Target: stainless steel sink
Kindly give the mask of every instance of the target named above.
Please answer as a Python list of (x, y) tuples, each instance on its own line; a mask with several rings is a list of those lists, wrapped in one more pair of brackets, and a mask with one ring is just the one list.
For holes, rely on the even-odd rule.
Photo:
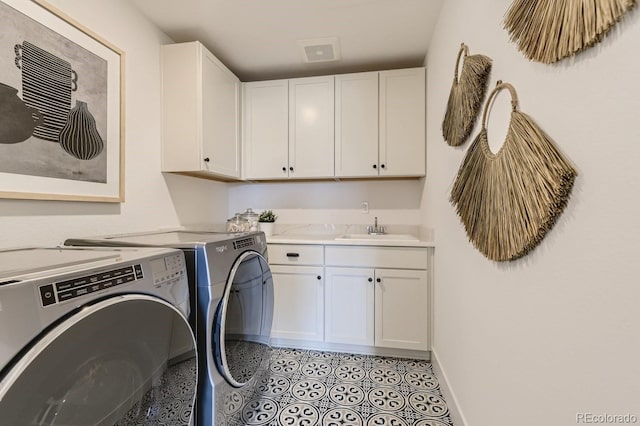
[(345, 234), (335, 238), (335, 240), (340, 241), (374, 241), (378, 240), (383, 241), (418, 241), (418, 238), (412, 235), (408, 234), (376, 234), (356, 233), (354, 234)]

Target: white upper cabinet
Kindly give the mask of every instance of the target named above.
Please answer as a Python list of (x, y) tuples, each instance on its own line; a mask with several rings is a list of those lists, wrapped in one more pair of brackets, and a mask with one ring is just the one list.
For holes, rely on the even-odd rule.
[(245, 178), (251, 180), (325, 178), (334, 177), (334, 76), (317, 77), (243, 83), (243, 133)]
[(289, 157), (288, 172), (290, 178), (318, 178), (334, 176), (334, 76), (323, 76), (321, 77), (298, 78), (289, 80)]
[(378, 156), (378, 72), (361, 73), (336, 75), (335, 80), (335, 177), (361, 177), (378, 176), (378, 169), (379, 165)]
[(178, 172), (213, 178), (240, 179), (240, 80), (199, 42), (189, 42), (162, 46), (162, 118), (163, 122), (162, 145), (162, 170), (168, 172)]
[(336, 125), (335, 142), (336, 146), (335, 165), (335, 177), (416, 177), (425, 175), (425, 68), (412, 68), (398, 70), (338, 75), (336, 77)]
[(410, 68), (406, 69), (246, 83), (243, 84), (243, 109), (244, 177), (250, 180), (395, 177), (419, 177), (425, 175), (425, 68)]
[(397, 70), (381, 71), (379, 77), (379, 176), (424, 176), (426, 168), (425, 144), (425, 68), (410, 68)]
[(289, 100), (288, 95), (289, 80), (275, 80), (273, 81), (266, 81), (243, 83), (243, 137), (244, 149), (243, 153), (244, 169), (244, 178), (249, 179), (280, 179), (288, 177), (289, 162), (288, 125), (289, 112), (288, 107)]

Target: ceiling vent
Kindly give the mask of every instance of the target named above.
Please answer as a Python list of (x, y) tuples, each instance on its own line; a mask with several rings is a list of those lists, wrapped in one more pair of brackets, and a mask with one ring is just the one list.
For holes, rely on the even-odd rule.
[(336, 61), (340, 59), (340, 54), (338, 42), (338, 37), (330, 37), (328, 38), (323, 38), (299, 40), (297, 42), (300, 47), (301, 47), (303, 56), (304, 62), (308, 63), (321, 62)]

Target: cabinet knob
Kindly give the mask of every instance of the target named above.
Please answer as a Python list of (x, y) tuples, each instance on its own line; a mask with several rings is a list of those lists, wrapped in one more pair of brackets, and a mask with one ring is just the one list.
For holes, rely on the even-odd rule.
[(381, 164), (380, 166), (383, 170), (385, 168), (385, 164)]
[(292, 173), (294, 170), (294, 168), (293, 167), (289, 167), (289, 169)]
[(368, 280), (368, 282), (373, 282), (373, 278), (369, 277)]
[(379, 283), (381, 283), (381, 278), (376, 278), (376, 282)]
[(321, 280), (321, 276), (319, 274), (317, 277), (318, 280)]
[(375, 164), (373, 164), (373, 169), (377, 169), (377, 165)]
[(282, 167), (282, 171), (285, 172), (286, 172), (287, 168), (286, 170), (286, 167)]
[(208, 162), (206, 163), (210, 162), (210, 158), (209, 157), (205, 157), (204, 160), (204, 162)]

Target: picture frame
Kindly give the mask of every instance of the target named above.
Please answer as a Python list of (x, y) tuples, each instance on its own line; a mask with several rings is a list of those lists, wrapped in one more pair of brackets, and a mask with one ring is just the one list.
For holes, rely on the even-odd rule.
[(0, 198), (124, 203), (125, 128), (124, 93), (124, 52), (44, 0), (0, 0), (0, 26), (4, 29), (0, 34)]

